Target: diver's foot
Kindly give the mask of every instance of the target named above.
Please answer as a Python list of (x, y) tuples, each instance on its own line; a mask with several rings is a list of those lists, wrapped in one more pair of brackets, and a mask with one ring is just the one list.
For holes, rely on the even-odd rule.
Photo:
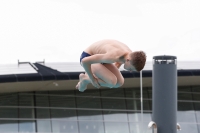
[(84, 92), (87, 88), (88, 81), (87, 83), (88, 78), (85, 74), (81, 73), (79, 76), (79, 81), (77, 85), (76, 86), (76, 90), (77, 88), (80, 92)]

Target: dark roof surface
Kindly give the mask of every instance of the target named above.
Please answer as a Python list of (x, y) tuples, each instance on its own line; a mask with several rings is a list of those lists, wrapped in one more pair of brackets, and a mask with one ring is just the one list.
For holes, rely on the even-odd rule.
[[(0, 73), (0, 83), (13, 82), (19, 82), (34, 81), (38, 81), (57, 80), (77, 80), (79, 79), (79, 75), (82, 71), (83, 73), (83, 68), (77, 63), (68, 63), (68, 66), (67, 65), (66, 63), (61, 64), (57, 63), (48, 64), (32, 63), (35, 67), (31, 67), (27, 66), (24, 68), (23, 68), (25, 64), (20, 65), (19, 64), (18, 69), (20, 69), (21, 73), (19, 71), (17, 72), (9, 73), (9, 71), (6, 71), (6, 73)], [(178, 72), (178, 76), (200, 76), (200, 69), (178, 69), (177, 72)], [(140, 73), (138, 72), (132, 72), (124, 71), (121, 67), (120, 70), (124, 78), (138, 78), (140, 77)], [(146, 65), (146, 67), (142, 72), (142, 76), (145, 77), (152, 77), (152, 71), (148, 65)], [(75, 66), (79, 68), (80, 69), (78, 69), (72, 66)], [(73, 70), (75, 71), (70, 71), (70, 69)], [(188, 63), (184, 63), (187, 64), (188, 66)], [(65, 68), (67, 67), (69, 67), (70, 68)], [(22, 70), (25, 69), (24, 71)], [(68, 71), (66, 70), (69, 69)], [(0, 67), (1, 69), (1, 65)]]

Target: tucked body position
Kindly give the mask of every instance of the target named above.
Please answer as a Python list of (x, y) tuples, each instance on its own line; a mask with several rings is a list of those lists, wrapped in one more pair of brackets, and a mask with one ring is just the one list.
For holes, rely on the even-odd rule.
[(146, 54), (142, 51), (134, 51), (134, 52), (125, 44), (116, 40), (102, 40), (92, 44), (87, 48), (85, 49), (81, 55), (80, 59), (80, 63), (85, 70), (85, 74), (81, 73), (79, 76), (79, 81), (77, 85), (76, 84), (76, 89), (77, 89), (82, 92), (86, 90), (89, 83), (91, 83), (94, 87), (98, 88), (103, 87), (113, 88), (117, 88), (123, 85), (124, 83), (124, 79), (119, 69), (122, 64), (124, 64), (124, 69), (125, 69), (131, 72), (134, 71), (140, 71), (144, 68), (146, 60)]

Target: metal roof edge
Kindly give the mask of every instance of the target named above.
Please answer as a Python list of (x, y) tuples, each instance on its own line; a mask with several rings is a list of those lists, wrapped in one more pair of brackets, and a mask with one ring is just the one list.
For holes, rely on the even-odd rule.
[[(43, 67), (42, 69), (40, 68), (39, 67), (38, 73), (20, 74), (1, 75), (0, 76), (0, 83), (14, 82), (39, 81), (57, 80), (78, 80), (79, 78), (79, 73), (85, 73), (81, 71), (79, 72), (60, 72), (56, 70), (49, 69), (49, 67), (47, 71), (47, 68)], [(186, 70), (177, 70), (177, 73), (178, 77), (189, 76), (200, 76), (200, 69), (188, 69)], [(135, 72), (121, 71), (122, 74), (125, 79), (128, 78), (138, 78), (140, 77), (140, 73), (139, 72)], [(152, 70), (144, 70), (142, 71), (142, 75), (145, 79), (145, 77), (152, 77)]]

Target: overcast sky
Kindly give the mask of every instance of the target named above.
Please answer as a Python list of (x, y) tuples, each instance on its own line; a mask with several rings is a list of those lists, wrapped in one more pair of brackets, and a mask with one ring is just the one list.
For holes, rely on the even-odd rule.
[(24, 61), (29, 61), (33, 62), (38, 61), (54, 62), (79, 62), (80, 55), (85, 48), (92, 43), (104, 39), (116, 39), (128, 45), (133, 51), (138, 50), (142, 50), (146, 52), (148, 61), (151, 61), (153, 56), (158, 55), (173, 55), (177, 56), (178, 60), (191, 61), (200, 61), (200, 0), (97, 0), (16, 0), (0, 0), (0, 55), (0, 64), (17, 63), (17, 60)]

